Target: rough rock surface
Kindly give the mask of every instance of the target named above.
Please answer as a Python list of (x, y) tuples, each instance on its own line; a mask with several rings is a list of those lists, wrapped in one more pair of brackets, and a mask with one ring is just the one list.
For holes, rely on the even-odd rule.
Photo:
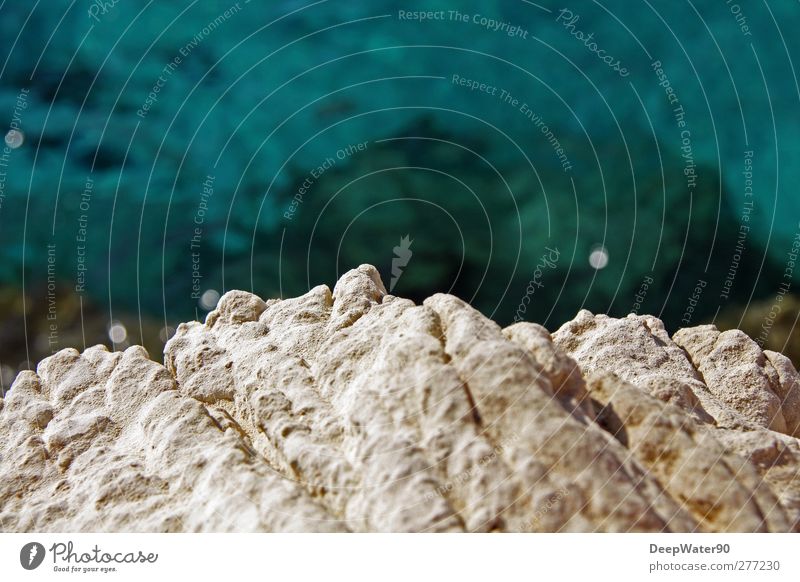
[(421, 305), (387, 294), (375, 268), (365, 265), (344, 275), (333, 290), (320, 285), (299, 298), (265, 301), (241, 290), (227, 293), (203, 323), (182, 324), (165, 349), (165, 367), (151, 361), (141, 347), (111, 354), (102, 347), (61, 351), (20, 376), (0, 406), (0, 531), (800, 531), (800, 378), (787, 358), (760, 348), (741, 332), (720, 332), (708, 325), (680, 331), (671, 339), (658, 319), (638, 316), (616, 319), (584, 311), (552, 335), (538, 324), (519, 323), (503, 329), (454, 296), (436, 294)]

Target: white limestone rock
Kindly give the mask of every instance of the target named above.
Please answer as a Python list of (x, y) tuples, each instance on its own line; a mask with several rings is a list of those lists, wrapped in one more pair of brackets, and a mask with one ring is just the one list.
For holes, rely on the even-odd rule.
[(203, 322), (182, 324), (165, 348), (165, 366), (152, 362), (141, 347), (111, 354), (102, 347), (61, 351), (18, 377), (0, 408), (0, 529), (13, 531), (800, 531), (798, 375), (786, 357), (756, 348), (739, 335), (700, 327), (669, 337), (660, 321), (651, 317), (610, 318), (583, 312), (552, 335), (536, 324), (520, 323), (503, 329), (454, 296), (434, 295), (420, 305), (388, 294), (374, 266), (363, 265), (345, 274), (333, 289), (320, 285), (299, 298), (266, 301), (243, 291), (228, 292)]

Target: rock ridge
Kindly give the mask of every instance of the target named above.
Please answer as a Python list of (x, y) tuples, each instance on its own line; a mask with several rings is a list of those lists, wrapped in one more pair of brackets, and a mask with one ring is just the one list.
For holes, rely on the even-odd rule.
[(669, 335), (658, 318), (634, 315), (619, 319), (583, 311), (552, 334), (538, 324), (522, 322), (503, 328), (453, 295), (435, 294), (420, 304), (388, 294), (375, 267), (363, 265), (344, 274), (332, 290), (321, 284), (298, 298), (265, 300), (244, 291), (227, 292), (204, 322), (182, 323), (165, 347), (163, 367), (138, 346), (114, 353), (99, 345), (82, 352), (66, 348), (19, 375), (0, 406), (0, 531), (180, 531), (364, 531), (587, 532), (602, 531), (799, 532), (800, 522), (800, 376), (786, 356), (762, 349), (742, 332), (698, 326)]

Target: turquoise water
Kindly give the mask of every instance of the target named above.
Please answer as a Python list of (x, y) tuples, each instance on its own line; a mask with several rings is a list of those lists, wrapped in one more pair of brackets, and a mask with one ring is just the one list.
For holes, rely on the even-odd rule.
[[(376, 264), (393, 292), (419, 299), (437, 291), (452, 291), (505, 324), (523, 318), (556, 327), (582, 307), (621, 316), (631, 311), (661, 314), (670, 328), (712, 320), (730, 307), (771, 300), (794, 283), (793, 243), (800, 229), (797, 59), (800, 6), (795, 2), (514, 2), (160, 2), (145, 4), (122, 0), (96, 3), (6, 3), (0, 11), (0, 112), (18, 133), (7, 137), (0, 211), (0, 283), (13, 294), (37, 296), (40, 316), (74, 296), (114, 318), (151, 319), (170, 325), (203, 314), (226, 289), (245, 288), (270, 297), (295, 295), (364, 261)], [(131, 342), (145, 334), (129, 324)]]

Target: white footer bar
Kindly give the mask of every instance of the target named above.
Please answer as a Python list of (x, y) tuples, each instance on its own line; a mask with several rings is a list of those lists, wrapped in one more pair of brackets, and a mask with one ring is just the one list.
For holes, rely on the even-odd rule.
[(373, 582), (431, 580), (556, 580), (584, 576), (589, 580), (637, 581), (648, 580), (800, 580), (800, 538), (795, 534), (535, 534), (458, 535), (412, 534), (331, 535), (323, 534), (0, 534), (0, 574), (3, 580), (115, 580), (208, 579), (319, 580), (342, 579)]

